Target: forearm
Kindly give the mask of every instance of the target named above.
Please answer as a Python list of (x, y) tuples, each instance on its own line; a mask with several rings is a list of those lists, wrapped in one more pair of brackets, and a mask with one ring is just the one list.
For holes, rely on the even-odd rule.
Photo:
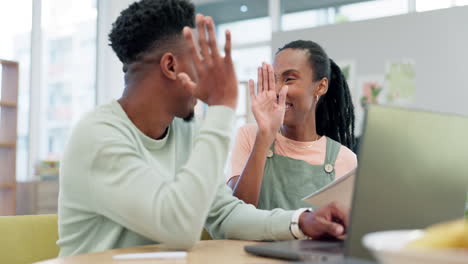
[(270, 211), (256, 209), (254, 206), (243, 203), (231, 195), (228, 187), (224, 185), (219, 187), (219, 191), (214, 201), (207, 219), (205, 226), (214, 239), (230, 239), (253, 240), (286, 240), (293, 239), (289, 228), (293, 211), (285, 211), (281, 209), (277, 209)]
[(244, 169), (234, 185), (233, 191), (233, 195), (247, 203), (257, 206), (259, 198), (266, 160), (267, 153), (269, 149), (271, 144), (271, 140), (266, 136), (258, 133), (251, 153)]
[[(223, 183), (218, 190), (217, 194), (207, 218), (205, 226), (213, 238), (218, 239), (262, 240), (287, 240), (295, 238), (291, 231), (292, 223), (298, 223), (299, 230), (306, 236), (316, 239), (330, 235), (339, 239), (343, 239), (345, 235), (345, 227), (348, 226), (348, 220), (349, 212), (339, 208), (337, 204), (333, 203), (323, 207), (313, 212), (301, 209), (294, 211), (287, 211), (280, 209), (275, 209), (270, 211), (257, 209), (251, 205), (243, 203), (231, 195), (228, 187)], [(297, 237), (301, 237), (300, 233), (296, 232)]]

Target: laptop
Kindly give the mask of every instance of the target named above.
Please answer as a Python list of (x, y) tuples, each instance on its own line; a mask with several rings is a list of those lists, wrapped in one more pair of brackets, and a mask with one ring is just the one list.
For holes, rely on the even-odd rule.
[(438, 222), (459, 218), (463, 216), (468, 188), (468, 117), (385, 106), (371, 105), (368, 109), (363, 136), (360, 143), (358, 159), (359, 165), (356, 177), (349, 225), (346, 242), (325, 242), (309, 240), (299, 241), (298, 240), (266, 243), (244, 247), (246, 252), (257, 255), (299, 261), (329, 262), (342, 263), (342, 259), (360, 259), (374, 261), (373, 257), (362, 245), (362, 237), (369, 232), (399, 229), (421, 229)]

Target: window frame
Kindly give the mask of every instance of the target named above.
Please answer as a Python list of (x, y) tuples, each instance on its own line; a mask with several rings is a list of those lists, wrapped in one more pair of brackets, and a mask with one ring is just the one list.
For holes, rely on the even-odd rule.
[[(43, 109), (46, 97), (43, 79), (45, 75), (44, 62), (45, 51), (44, 48), (44, 33), (42, 29), (43, 0), (32, 0), (32, 14), (31, 37), (30, 69), (29, 98), (29, 125), (27, 153), (27, 164), (26, 175), (23, 177), (15, 177), (27, 181), (35, 179), (35, 170), (36, 164), (41, 160), (42, 142), (44, 133), (46, 133), (44, 120), (45, 116), (41, 116), (41, 109)], [(100, 0), (96, 0), (97, 17), (95, 25), (96, 29), (96, 41), (94, 49), (96, 67), (98, 63), (98, 41), (100, 32), (98, 31)], [(94, 91), (94, 98), (93, 105), (96, 105), (98, 93), (97, 88), (98, 83), (97, 74), (97, 66), (95, 70)]]

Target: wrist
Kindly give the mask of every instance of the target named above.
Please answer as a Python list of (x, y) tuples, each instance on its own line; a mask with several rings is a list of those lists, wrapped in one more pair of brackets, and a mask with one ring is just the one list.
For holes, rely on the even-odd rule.
[(236, 110), (237, 106), (237, 100), (233, 101), (218, 102), (214, 103), (207, 103), (207, 105), (212, 106), (220, 105), (221, 106), (225, 106), (230, 108), (234, 110)]
[(256, 135), (256, 142), (265, 146), (268, 148), (270, 147), (270, 146), (273, 142), (275, 138), (276, 134), (275, 132), (266, 131), (259, 128)]
[(237, 97), (236, 99), (224, 102), (223, 105), (231, 108), (234, 110), (236, 110), (237, 106)]
[(299, 228), (301, 231), (305, 229), (304, 228), (306, 221), (307, 217), (312, 215), (314, 213), (311, 211), (306, 211), (304, 212), (300, 215), (298, 224)]
[(236, 110), (238, 101), (237, 95), (230, 95), (224, 94), (226, 95), (213, 94), (209, 94), (206, 98), (202, 99), (203, 98), (197, 98), (201, 100), (209, 106), (217, 106), (217, 105), (221, 106), (225, 106), (233, 109)]
[(305, 225), (306, 219), (308, 216), (313, 214), (311, 208), (303, 208), (296, 210), (293, 215), (291, 220), (290, 229), (293, 236), (297, 239), (310, 239), (310, 237), (304, 234), (303, 230)]

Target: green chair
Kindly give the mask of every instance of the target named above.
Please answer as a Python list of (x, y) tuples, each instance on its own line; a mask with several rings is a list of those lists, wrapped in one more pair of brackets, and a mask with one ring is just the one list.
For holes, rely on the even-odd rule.
[(0, 216), (0, 263), (17, 264), (27, 264), (52, 258), (56, 258), (59, 252), (59, 248), (56, 244), (58, 237), (58, 224), (57, 215), (31, 215), (29, 216)]
[(208, 233), (206, 229), (203, 229), (201, 236), (201, 238), (199, 239), (204, 240), (212, 240), (212, 238), (210, 234)]
[(468, 219), (468, 192), (467, 194), (466, 200), (465, 213), (465, 218)]

